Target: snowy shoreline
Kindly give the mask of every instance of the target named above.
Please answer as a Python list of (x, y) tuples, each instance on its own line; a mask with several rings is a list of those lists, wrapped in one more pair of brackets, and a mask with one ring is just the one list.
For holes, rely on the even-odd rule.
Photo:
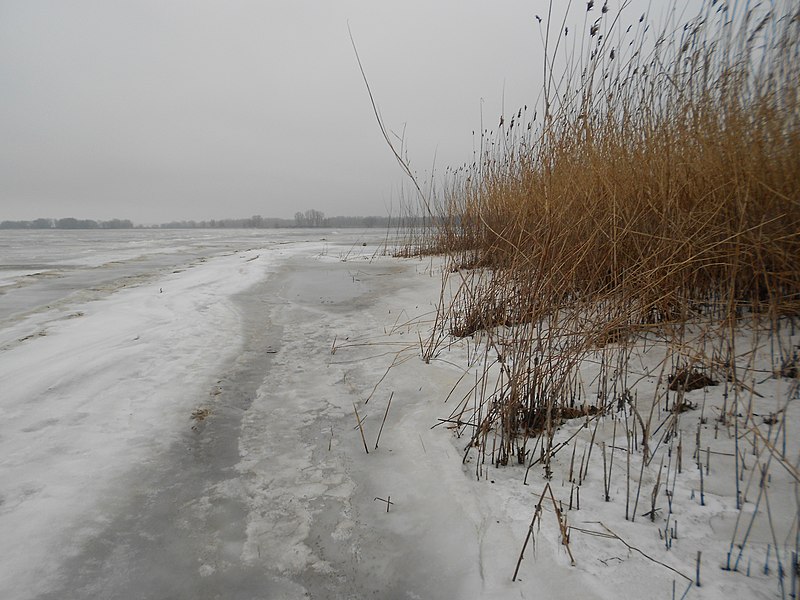
[[(453, 410), (453, 400), (470, 386), (462, 365), (475, 340), (452, 340), (429, 365), (420, 359), (420, 343), (432, 326), (442, 278), (439, 261), (383, 257), (378, 243), (342, 240), (280, 244), (208, 258), (178, 272), (162, 273), (102, 296), (35, 313), (0, 330), (0, 411), (0, 528), (5, 543), (0, 551), (0, 597), (12, 599), (82, 597), (155, 598), (541, 598), (669, 598), (674, 584), (679, 598), (692, 578), (696, 551), (703, 551), (703, 587), (691, 587), (686, 598), (778, 598), (775, 574), (762, 574), (768, 538), (763, 523), (755, 527), (745, 559), (753, 562), (752, 576), (721, 570), (736, 515), (722, 458), (713, 457), (702, 507), (693, 470), (672, 479), (680, 532), (668, 553), (658, 535), (664, 519), (625, 521), (624, 452), (616, 457), (610, 503), (602, 501), (603, 481), (594, 474), (584, 482), (580, 510), (568, 511), (574, 567), (561, 540), (556, 516), (547, 505), (514, 583), (511, 578), (545, 480), (537, 469), (523, 486), (524, 467), (484, 468), (476, 478), (477, 458), (447, 424), (431, 429)], [(614, 451), (613, 419), (608, 418), (594, 434), (577, 423), (565, 424), (558, 440), (574, 434), (597, 447), (591, 461), (600, 461), (603, 441)], [(790, 487), (778, 477), (771, 499), (782, 533), (793, 533)], [(758, 387), (780, 401), (789, 385), (776, 378)], [(549, 482), (566, 509), (571, 484), (557, 477)], [(709, 411), (720, 392), (697, 390), (688, 399), (708, 399)], [(717, 451), (712, 422), (702, 442)], [(649, 494), (656, 466), (643, 471)], [(797, 422), (796, 407), (791, 403), (789, 422)], [(789, 438), (789, 454), (796, 452), (797, 440)]]

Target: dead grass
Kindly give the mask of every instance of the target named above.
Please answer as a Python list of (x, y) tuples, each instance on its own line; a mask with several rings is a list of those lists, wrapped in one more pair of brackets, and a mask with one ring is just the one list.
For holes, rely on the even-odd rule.
[[(484, 423), (476, 429), (474, 443), (489, 431), (500, 431), (500, 463), (524, 450), (530, 429), (518, 414), (552, 414), (586, 400), (576, 380), (577, 365), (600, 349), (608, 369), (619, 369), (615, 382), (600, 385), (594, 408), (600, 411), (626, 391), (625, 362), (629, 347), (643, 332), (656, 331), (671, 339), (677, 357), (686, 358), (687, 379), (684, 383), (673, 364), (672, 390), (694, 383), (695, 350), (684, 348), (682, 323), (695, 323), (714, 331), (717, 363), (731, 353), (734, 324), (751, 314), (766, 315), (771, 327), (800, 313), (800, 12), (790, 3), (777, 3), (771, 8), (753, 4), (739, 14), (710, 2), (692, 19), (654, 34), (648, 19), (635, 20), (623, 31), (626, 14), (606, 11), (590, 15), (581, 50), (566, 51), (573, 37), (556, 23), (543, 23), (547, 72), (540, 105), (501, 117), (496, 132), (482, 131), (480, 159), (474, 164), (451, 170), (438, 195), (423, 198), (432, 226), (414, 229), (402, 252), (441, 252), (449, 257), (452, 275), (445, 280), (438, 324), (453, 337), (484, 335), (488, 365), (497, 365), (502, 382), (483, 386), (483, 407), (473, 407)], [(555, 57), (567, 57), (563, 71), (554, 72)], [(555, 426), (533, 428), (552, 435)]]

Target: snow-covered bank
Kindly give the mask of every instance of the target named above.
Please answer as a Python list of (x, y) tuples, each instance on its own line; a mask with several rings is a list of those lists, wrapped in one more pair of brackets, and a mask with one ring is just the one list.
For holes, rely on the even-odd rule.
[[(425, 365), (419, 355), (419, 335), (431, 326), (440, 283), (438, 262), (376, 258), (368, 252), (342, 262), (334, 256), (295, 255), (286, 263), (282, 296), (288, 301), (276, 305), (272, 317), (283, 325), (282, 344), (242, 426), (239, 496), (249, 508), (242, 560), (299, 585), (297, 597), (328, 598), (535, 598), (546, 588), (548, 598), (610, 597), (601, 590), (592, 591), (592, 580), (563, 561), (557, 544), (540, 543), (536, 566), (524, 576), (525, 582), (512, 583), (510, 577), (533, 504), (532, 490), (520, 486), (518, 470), (497, 471), (505, 486), (475, 479), (461, 463), (462, 442), (443, 428), (430, 429), (448, 408), (443, 402), (462, 371), (444, 360)], [(364, 431), (359, 430), (354, 403)]]
[[(762, 495), (758, 475), (771, 461), (763, 443), (739, 449), (742, 510), (736, 510), (735, 420), (718, 421), (734, 394), (729, 384), (688, 391), (675, 427), (682, 437), (664, 437), (673, 416), (657, 384), (667, 337), (656, 336), (638, 345), (630, 364), (641, 410), (647, 410), (649, 398), (662, 397), (654, 408), (654, 458), (643, 464), (641, 448), (627, 455), (622, 412), (612, 411), (585, 427), (583, 418), (564, 423), (555, 439), (566, 447), (556, 456), (555, 476), (546, 480), (543, 467), (493, 467), (490, 446), (469, 449), (470, 431), (465, 424), (443, 423), (463, 398), (471, 398), (480, 364), (475, 362), (475, 339), (444, 338), (430, 365), (421, 360), (421, 346), (432, 326), (442, 278), (437, 261), (374, 259), (368, 255), (342, 263), (330, 257), (296, 257), (285, 290), (287, 301), (275, 309), (285, 327), (281, 350), (244, 423), (241, 447), (242, 497), (250, 508), (243, 560), (280, 572), (313, 597), (458, 598), (672, 598), (766, 598), (791, 597), (790, 563), (797, 532), (796, 504), (791, 466), (800, 451), (796, 381), (772, 374), (768, 337), (753, 345), (752, 323), (743, 323), (738, 356), (756, 378), (741, 389), (753, 416), (741, 426), (772, 439), (783, 430), (786, 447), (778, 449)], [(512, 581), (532, 517), (549, 482), (570, 544), (564, 545), (558, 514), (547, 496), (521, 563), (516, 581)], [(584, 385), (591, 387), (601, 369), (590, 357), (582, 369)], [(573, 447), (576, 451), (575, 468), (585, 468), (579, 489), (567, 479)], [(783, 344), (798, 344), (798, 336), (787, 331)], [(729, 551), (732, 568), (741, 554), (738, 571), (725, 570)]]

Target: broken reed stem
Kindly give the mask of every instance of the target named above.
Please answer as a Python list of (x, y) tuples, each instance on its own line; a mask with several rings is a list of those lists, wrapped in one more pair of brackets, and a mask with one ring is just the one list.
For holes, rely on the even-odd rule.
[(657, 477), (652, 493), (651, 498), (651, 507), (650, 516), (651, 522), (655, 522), (656, 507), (656, 503), (660, 486), (661, 479), (663, 468), (664, 459), (662, 455), (662, 458)]
[(542, 509), (542, 503), (547, 489), (549, 485), (549, 481), (543, 490), (535, 509), (518, 559), (512, 579), (512, 581), (516, 581), (522, 560), (523, 560), (524, 554), (530, 539), (533, 539), (533, 528), (538, 518), (540, 518), (540, 514)]
[(700, 571), (701, 569), (701, 556), (702, 552), (698, 550), (697, 554), (696, 565), (696, 577), (695, 584), (697, 587), (701, 587)]
[(705, 506), (704, 487), (704, 478), (702, 465), (701, 465), (699, 470), (700, 480), (700, 502), (701, 506)]
[(643, 483), (643, 474), (646, 462), (646, 461), (643, 455), (641, 463), (640, 473), (634, 505), (633, 511), (631, 515), (631, 522), (635, 521), (636, 511), (637, 511), (641, 488)]
[(573, 483), (574, 483), (573, 475), (574, 471), (574, 464), (575, 456), (577, 445), (577, 441), (573, 443), (573, 451), (571, 457), (569, 471), (569, 475), (568, 480)]
[(603, 467), (604, 479), (603, 483), (604, 489), (604, 498), (605, 502), (610, 502), (609, 489), (609, 477), (607, 471), (606, 446), (605, 440), (602, 443)]
[(630, 515), (629, 509), (630, 507), (630, 480), (631, 454), (632, 436), (630, 432), (626, 431), (627, 442), (626, 465), (626, 496), (625, 519), (629, 521)]
[(361, 420), (358, 413), (357, 408), (355, 403), (353, 403), (354, 412), (356, 417), (357, 423), (365, 450), (366, 453), (369, 454), (368, 446), (367, 445), (363, 428)]
[(600, 521), (596, 522), (612, 537), (618, 540), (630, 550), (637, 552), (647, 559), (666, 568), (680, 576), (691, 584), (692, 578), (688, 576), (667, 564), (661, 561), (657, 560), (650, 556), (640, 549), (631, 545)]
[(377, 381), (369, 395), (364, 402), (365, 406), (373, 396), (377, 390), (379, 386), (384, 380), (388, 375), (392, 368), (410, 359), (411, 357), (410, 355), (405, 357), (401, 362), (400, 358), (403, 351), (401, 351), (396, 353), (391, 363), (386, 370), (379, 380)]
[(389, 513), (390, 511), (390, 506), (395, 504), (391, 500), (391, 496), (387, 496), (387, 498), (385, 499), (379, 497), (375, 497), (373, 501), (380, 501), (385, 503), (386, 505), (386, 512)]
[(595, 438), (599, 424), (600, 419), (596, 419), (590, 442), (588, 446), (588, 454), (585, 467), (585, 470), (583, 474), (583, 480), (588, 476), (588, 472), (590, 460)]
[(384, 415), (379, 431), (378, 435), (376, 439), (375, 448), (377, 451), (378, 447), (379, 441), (384, 425), (386, 421), (393, 396), (394, 392), (393, 390), (390, 395)]
[(614, 458), (614, 454), (616, 439), (617, 420), (618, 419), (614, 418), (614, 423), (613, 427), (612, 436), (611, 455), (609, 463), (608, 475), (606, 491), (606, 498), (610, 500), (610, 490), (612, 475)]
[(566, 518), (564, 517), (559, 505), (555, 499), (552, 489), (548, 481), (546, 488), (548, 491), (553, 504), (554, 509), (558, 522), (562, 537), (562, 543), (565, 547), (570, 558), (571, 564), (574, 567), (576, 563), (571, 551), (569, 544), (569, 536), (568, 529), (566, 525)]
[(555, 499), (550, 482), (546, 482), (536, 506), (519, 556), (516, 565), (514, 573), (512, 577), (512, 581), (516, 581), (522, 560), (529, 541), (533, 536), (533, 528), (537, 520), (541, 520), (542, 506), (545, 495), (549, 495), (560, 530), (562, 542), (569, 556), (572, 567), (576, 564), (569, 543), (569, 528), (566, 523), (566, 518), (563, 513), (559, 504)]

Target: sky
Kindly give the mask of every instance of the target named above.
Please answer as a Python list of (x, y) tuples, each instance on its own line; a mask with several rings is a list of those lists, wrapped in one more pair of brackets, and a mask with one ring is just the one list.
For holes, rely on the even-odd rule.
[[(383, 120), (392, 133), (402, 137), (410, 164), (422, 179), (472, 160), (475, 130), (496, 127), (500, 115), (534, 103), (541, 89), (543, 49), (536, 15), (546, 16), (548, 0), (403, 0), (284, 0), (0, 0), (0, 220), (55, 218), (130, 219), (137, 223), (261, 216), (291, 218), (295, 212), (314, 208), (329, 216), (398, 214), (408, 183), (380, 133), (348, 34), (349, 25)], [(635, 0), (629, 14), (643, 12), (651, 2)], [(586, 2), (575, 2), (576, 13), (582, 20)]]

